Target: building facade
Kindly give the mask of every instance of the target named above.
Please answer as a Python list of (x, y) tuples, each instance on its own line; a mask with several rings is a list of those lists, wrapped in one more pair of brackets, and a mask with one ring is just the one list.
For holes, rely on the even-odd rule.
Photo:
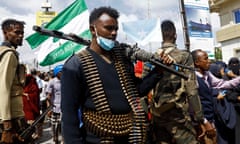
[(219, 13), (220, 21), (221, 28), (216, 32), (216, 40), (221, 44), (222, 52), (222, 57), (224, 62), (228, 63), (229, 59), (232, 57), (236, 57), (240, 58), (240, 1), (238, 0), (209, 0), (210, 8), (211, 12), (215, 12)]

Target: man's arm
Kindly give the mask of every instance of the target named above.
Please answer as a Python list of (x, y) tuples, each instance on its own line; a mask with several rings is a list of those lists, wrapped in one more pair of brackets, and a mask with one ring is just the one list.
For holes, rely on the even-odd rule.
[(1, 98), (0, 111), (1, 115), (0, 117), (3, 121), (3, 130), (1, 142), (11, 143), (13, 142), (13, 138), (12, 137), (17, 134), (16, 133), (12, 131), (12, 125), (11, 118), (12, 120), (11, 109), (11, 91), (12, 85), (16, 75), (16, 70), (18, 65), (18, 61), (17, 58), (14, 53), (11, 52), (5, 53), (1, 60), (0, 65), (1, 69), (0, 82), (1, 87), (0, 88), (0, 100)]
[(225, 80), (216, 78), (211, 72), (208, 72), (209, 76), (211, 79), (211, 85), (213, 88), (222, 89), (232, 89), (234, 87), (238, 86), (240, 83), (240, 76), (237, 77), (230, 80)]
[(80, 66), (78, 57), (75, 56), (66, 62), (63, 68), (61, 80), (61, 103), (63, 130), (64, 139), (65, 143), (78, 144), (80, 144), (84, 142), (82, 141), (83, 137), (81, 131), (79, 127), (80, 123), (78, 116), (78, 112), (80, 105), (80, 103), (83, 103), (82, 98), (84, 98), (85, 92), (83, 86), (83, 80), (81, 77)]
[(14, 79), (16, 75), (16, 71), (18, 63), (18, 61), (16, 57), (13, 53), (6, 53), (2, 59), (0, 63), (1, 70), (0, 81), (0, 86), (1, 84), (0, 91), (0, 96), (1, 102), (0, 107), (1, 119), (4, 120), (11, 120), (11, 90)]
[[(157, 83), (163, 76), (163, 71), (165, 71), (164, 67), (161, 67), (157, 65), (154, 65), (154, 69), (151, 71), (144, 77), (142, 81), (138, 87), (138, 89), (141, 97), (142, 96), (147, 95), (151, 89), (155, 87)], [(170, 55), (165, 53), (163, 51), (159, 53), (156, 53), (155, 55), (160, 57), (158, 58), (162, 60), (162, 62), (161, 63), (167, 67), (167, 66), (171, 65), (174, 61), (174, 60)]]

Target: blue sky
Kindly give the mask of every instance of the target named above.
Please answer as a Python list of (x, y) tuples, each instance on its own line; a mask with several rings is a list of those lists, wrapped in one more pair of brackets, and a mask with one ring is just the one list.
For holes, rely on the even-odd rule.
[[(147, 19), (152, 18), (160, 18), (160, 21), (167, 19), (173, 20), (177, 28), (178, 38), (177, 43), (180, 47), (184, 47), (183, 38), (183, 30), (181, 22), (181, 17), (179, 9), (179, 4), (178, 0), (170, 0), (166, 1), (162, 0), (85, 0), (86, 3), (90, 11), (95, 7), (104, 6), (110, 6), (118, 10), (120, 14), (119, 22), (126, 22), (130, 21)], [(35, 13), (41, 9), (41, 4), (47, 0), (29, 0), (19, 1), (13, 0), (9, 0), (5, 1), (1, 0), (0, 3), (0, 21), (1, 21), (7, 18), (14, 18), (26, 21), (25, 34), (26, 37), (34, 32), (31, 27), (36, 23)], [(52, 5), (52, 11), (60, 12), (75, 0), (48, 0)], [(27, 61), (32, 60), (34, 56), (34, 52), (28, 47), (25, 46), (18, 49), (23, 60), (23, 61)], [(217, 29), (219, 24), (216, 15), (211, 16), (211, 21), (213, 26), (215, 26), (214, 29)], [(126, 35), (120, 30), (119, 35), (120, 40), (126, 40)], [(153, 50), (160, 46), (161, 38), (158, 43), (151, 46)], [(127, 41), (131, 41), (131, 39), (127, 37)], [(0, 35), (0, 39), (2, 42), (2, 35)]]

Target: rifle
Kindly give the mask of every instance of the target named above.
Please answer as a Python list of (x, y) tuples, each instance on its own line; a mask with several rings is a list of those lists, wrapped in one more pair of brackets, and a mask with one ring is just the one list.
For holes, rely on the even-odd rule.
[(33, 141), (32, 136), (32, 135), (35, 131), (35, 128), (39, 122), (43, 119), (46, 114), (52, 109), (53, 105), (50, 105), (35, 121), (22, 132), (19, 136), (23, 139), (24, 139), (24, 143), (28, 142), (32, 142)]
[[(170, 68), (170, 67), (163, 64), (162, 64), (161, 60), (157, 59), (154, 58), (154, 54), (149, 53), (142, 50), (135, 45), (136, 46), (131, 46), (127, 44), (123, 43), (119, 44), (120, 43), (116, 43), (120, 46), (120, 45), (128, 47), (128, 48), (126, 51), (126, 55), (129, 57), (133, 57), (140, 60), (144, 61), (148, 61), (155, 65), (160, 67), (167, 71), (179, 76), (187, 80), (189, 77), (179, 72), (174, 69)], [(41, 34), (58, 38), (72, 41), (77, 43), (80, 44), (88, 46), (90, 45), (91, 41), (78, 36), (72, 33), (73, 34), (66, 34), (62, 32), (55, 30), (51, 30), (45, 29), (41, 27), (37, 26), (33, 26), (33, 30)], [(184, 68), (191, 69), (191, 70), (194, 68), (189, 67), (179, 64), (174, 63), (174, 65)], [(141, 59), (142, 57), (146, 57), (144, 56), (148, 56), (148, 57)], [(139, 53), (141, 58), (138, 57), (138, 53)]]

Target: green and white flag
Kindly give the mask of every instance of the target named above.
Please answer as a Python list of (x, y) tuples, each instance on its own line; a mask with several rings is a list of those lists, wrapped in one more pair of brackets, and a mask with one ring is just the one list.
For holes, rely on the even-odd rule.
[[(38, 33), (35, 33), (26, 38), (26, 39), (28, 43), (32, 49), (39, 48), (38, 55), (38, 61), (41, 66), (45, 66), (50, 65), (63, 60), (67, 58), (74, 53), (87, 46), (77, 44), (77, 43), (66, 40), (42, 35)], [(55, 30), (60, 31), (67, 34), (72, 33), (73, 33), (86, 39), (90, 39), (91, 35), (89, 29), (89, 21), (88, 23), (89, 16), (89, 12), (87, 8), (86, 4), (84, 0), (77, 0), (74, 2), (69, 6), (61, 12), (47, 24), (44, 28), (48, 29), (49, 30)]]

